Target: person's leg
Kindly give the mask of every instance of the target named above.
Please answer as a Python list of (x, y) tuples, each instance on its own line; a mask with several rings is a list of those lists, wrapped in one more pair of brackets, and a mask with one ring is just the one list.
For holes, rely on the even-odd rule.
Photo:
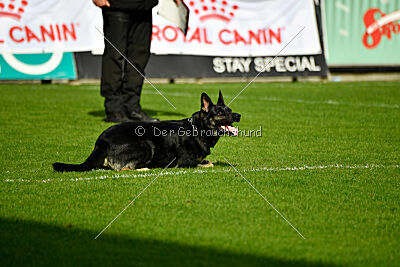
[(145, 66), (147, 65), (150, 55), (150, 49), (152, 30), (152, 14), (151, 10), (141, 10), (139, 11), (133, 11), (130, 15), (130, 24), (128, 36), (127, 53), (127, 58), (137, 69), (136, 71), (130, 63), (126, 62), (123, 83), (122, 92), (125, 96), (125, 101), (124, 106), (127, 116), (134, 120), (152, 120), (141, 110), (140, 99), (144, 78), (143, 78)]
[(114, 45), (121, 53), (126, 54), (126, 48), (128, 36), (129, 14), (123, 11), (110, 10), (104, 7), (103, 12), (103, 31), (105, 36), (112, 44), (105, 40), (105, 48), (102, 60), (101, 91), (101, 95), (106, 98), (104, 103), (106, 115), (106, 120), (118, 122), (127, 120), (123, 108), (124, 99), (121, 93), (123, 85), (123, 58), (119, 52), (111, 45)]

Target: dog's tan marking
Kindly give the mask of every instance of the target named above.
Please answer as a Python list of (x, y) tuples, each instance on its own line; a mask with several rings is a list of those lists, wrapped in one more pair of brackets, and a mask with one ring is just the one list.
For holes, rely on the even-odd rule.
[(206, 168), (214, 167), (214, 164), (211, 162), (207, 160), (204, 160), (204, 161), (197, 165), (197, 167), (201, 167)]

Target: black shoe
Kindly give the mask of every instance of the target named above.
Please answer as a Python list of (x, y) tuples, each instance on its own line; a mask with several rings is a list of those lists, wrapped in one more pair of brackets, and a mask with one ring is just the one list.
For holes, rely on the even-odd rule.
[(120, 112), (114, 112), (116, 113), (112, 113), (106, 114), (104, 121), (108, 122), (119, 123), (130, 121), (130, 120), (124, 113)]
[(127, 115), (128, 119), (129, 119), (133, 121), (137, 121), (154, 122), (159, 122), (160, 120), (156, 118), (152, 118), (147, 115), (142, 109), (140, 112), (132, 112)]

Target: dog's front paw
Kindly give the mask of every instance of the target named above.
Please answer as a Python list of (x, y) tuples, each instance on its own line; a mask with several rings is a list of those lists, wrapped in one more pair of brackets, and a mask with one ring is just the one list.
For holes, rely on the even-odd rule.
[(201, 167), (206, 168), (214, 167), (214, 164), (211, 162), (207, 160), (203, 160), (200, 164), (197, 165), (197, 167)]
[(136, 169), (136, 171), (142, 172), (146, 171), (150, 171), (150, 169), (148, 168), (139, 168), (141, 169)]

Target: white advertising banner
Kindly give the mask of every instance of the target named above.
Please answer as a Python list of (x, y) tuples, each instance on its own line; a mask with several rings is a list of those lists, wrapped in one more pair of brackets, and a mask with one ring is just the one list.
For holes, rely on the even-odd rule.
[(90, 51), (102, 45), (102, 37), (95, 28), (96, 25), (101, 31), (102, 25), (101, 9), (95, 7), (91, 0), (0, 0), (0, 53), (31, 53), (54, 52)]
[[(152, 52), (158, 54), (175, 54), (221, 56), (274, 56), (296, 36), (296, 38), (279, 54), (284, 55), (306, 55), (321, 54), (321, 50), (313, 0), (185, 0), (186, 5), (190, 8), (189, 28), (186, 38), (178, 28), (161, 17), (157, 15), (157, 6), (154, 10)], [(160, 0), (164, 2), (173, 0)]]
[[(189, 29), (186, 37), (179, 28), (157, 15), (158, 6), (154, 8), (153, 25), (152, 52), (156, 54), (173, 54), (219, 56), (236, 56), (240, 57), (255, 56), (275, 56), (279, 51), (281, 56), (294, 55), (313, 55), (321, 53), (321, 49), (314, 9), (313, 0), (184, 0), (190, 10)], [(96, 29), (102, 30), (101, 9), (94, 6), (91, 0), (0, 0), (0, 53), (32, 53), (55, 52), (90, 51), (101, 53), (103, 49), (103, 37)]]

